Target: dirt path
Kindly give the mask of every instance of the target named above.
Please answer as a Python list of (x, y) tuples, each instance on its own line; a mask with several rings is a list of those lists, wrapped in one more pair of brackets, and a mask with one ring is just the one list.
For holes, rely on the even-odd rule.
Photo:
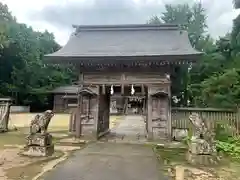
[(114, 180), (147, 180), (165, 180), (165, 178), (159, 174), (158, 168), (158, 164), (153, 152), (150, 146), (142, 145), (119, 144), (115, 143), (97, 143), (89, 145), (84, 149), (77, 152), (75, 154), (62, 164), (58, 165), (57, 167), (47, 174), (41, 179), (48, 180), (70, 179), (73, 180)]

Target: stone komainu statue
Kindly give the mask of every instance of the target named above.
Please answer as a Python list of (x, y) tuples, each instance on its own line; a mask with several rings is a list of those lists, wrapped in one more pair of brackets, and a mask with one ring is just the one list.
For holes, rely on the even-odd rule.
[(190, 141), (188, 144), (188, 149), (187, 156), (186, 156), (189, 163), (196, 165), (198, 164), (203, 165), (217, 164), (219, 160), (216, 149), (215, 141), (215, 137), (214, 130), (210, 122), (202, 118), (202, 116), (198, 113), (192, 113), (189, 118), (190, 121), (192, 125), (192, 133), (193, 133)]
[(49, 122), (50, 124), (51, 119), (54, 115), (53, 111), (49, 110), (45, 111), (45, 112), (41, 114), (37, 114), (31, 122), (30, 125), (30, 135), (36, 134), (37, 133), (46, 134), (48, 128)]
[(36, 115), (30, 124), (30, 130), (29, 134), (26, 138), (26, 145), (24, 148), (22, 153), (25, 155), (32, 156), (49, 156), (53, 154), (54, 152), (54, 146), (52, 142), (52, 135), (47, 132), (48, 126), (52, 117), (54, 116), (54, 113), (50, 110), (48, 110), (44, 112), (44, 113)]

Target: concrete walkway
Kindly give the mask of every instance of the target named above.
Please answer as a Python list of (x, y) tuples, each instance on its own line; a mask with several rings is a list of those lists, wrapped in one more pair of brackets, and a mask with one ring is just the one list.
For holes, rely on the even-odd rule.
[(59, 165), (54, 169), (43, 177), (44, 180), (167, 180), (162, 175), (161, 177), (158, 166), (157, 161), (152, 150), (150, 146), (143, 145), (139, 145), (111, 143), (99, 143), (90, 144), (85, 148), (75, 153), (75, 154), (62, 164)]

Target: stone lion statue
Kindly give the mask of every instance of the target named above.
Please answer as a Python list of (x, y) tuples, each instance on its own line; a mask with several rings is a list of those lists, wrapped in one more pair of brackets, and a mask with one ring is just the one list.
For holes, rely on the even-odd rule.
[(46, 134), (48, 128), (49, 122), (50, 124), (51, 119), (54, 115), (53, 111), (49, 110), (45, 111), (45, 112), (41, 114), (37, 114), (31, 122), (30, 125), (30, 135), (36, 134), (37, 133)]
[(196, 139), (201, 138), (199, 137), (206, 133), (207, 129), (207, 128), (203, 120), (199, 114), (197, 113), (192, 113), (189, 117), (189, 119), (193, 126), (193, 132), (194, 130), (193, 138)]
[(209, 126), (198, 113), (192, 113), (189, 118), (193, 126), (193, 133), (192, 140), (204, 139), (205, 141), (205, 146), (211, 146), (209, 147), (215, 150), (216, 148), (215, 149), (214, 136), (215, 138), (214, 130), (209, 127)]

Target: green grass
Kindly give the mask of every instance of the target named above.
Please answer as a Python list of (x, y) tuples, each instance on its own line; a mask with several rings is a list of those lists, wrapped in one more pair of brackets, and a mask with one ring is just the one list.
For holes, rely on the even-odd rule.
[(186, 165), (187, 163), (186, 159), (185, 158), (186, 149), (184, 148), (171, 148), (161, 147), (155, 146), (154, 148), (154, 152), (155, 152), (159, 162), (160, 166), (160, 170), (164, 175), (168, 175), (168, 169), (172, 167), (172, 166), (181, 165)]
[[(27, 142), (26, 141), (25, 139), (29, 132), (29, 124), (31, 120), (36, 114), (32, 113), (22, 113), (18, 114), (11, 114), (10, 117), (9, 128), (12, 129), (10, 128), (14, 126), (19, 130), (15, 131), (10, 130), (9, 132), (4, 133), (0, 133), (0, 149), (4, 148), (4, 145), (23, 145)], [(49, 125), (48, 131), (53, 134), (53, 142), (59, 144), (58, 141), (64, 138), (69, 138), (70, 136), (61, 137), (61, 134), (69, 135), (68, 134), (69, 119), (70, 115), (68, 114), (56, 114), (51, 121)], [(110, 128), (114, 127), (121, 118), (121, 116), (111, 116), (110, 119)]]
[(186, 149), (184, 148), (169, 148), (159, 147), (155, 147), (155, 152), (157, 153), (159, 160), (164, 162), (165, 161), (171, 162), (180, 163), (186, 162), (185, 157)]
[[(17, 131), (10, 130), (9, 132), (4, 133), (0, 133), (0, 149), (6, 148), (3, 146), (6, 145), (23, 145), (26, 143), (26, 139), (25, 139), (29, 132), (29, 128), (28, 125), (35, 114), (27, 113), (23, 114), (11, 114), (10, 123), (9, 127), (11, 128), (13, 124), (17, 129)], [(69, 114), (57, 114), (50, 123), (49, 127), (49, 131), (53, 136), (53, 140), (54, 144), (62, 145), (58, 141), (64, 138), (69, 138), (71, 135), (68, 134), (68, 126)], [(111, 116), (110, 121), (110, 126), (112, 127), (122, 118), (119, 116)], [(63, 135), (65, 134), (66, 136), (61, 137), (61, 133)]]
[[(4, 133), (0, 133), (0, 149), (4, 148), (4, 145), (24, 145), (26, 142), (26, 138), (28, 134), (29, 129), (27, 128), (18, 128), (18, 130), (16, 131), (11, 131)], [(54, 136), (56, 134), (64, 134), (68, 135), (68, 131), (66, 130), (63, 130), (59, 131), (53, 131), (53, 141), (54, 144), (60, 142), (58, 141), (64, 138), (68, 138), (70, 136), (57, 137), (59, 136)]]
[(233, 161), (229, 158), (228, 157), (224, 157), (219, 165), (215, 166), (208, 167), (204, 166), (193, 166), (189, 164), (186, 160), (186, 156), (187, 148), (167, 148), (154, 146), (154, 152), (156, 153), (158, 160), (160, 164), (160, 171), (161, 171), (166, 175), (168, 174), (168, 170), (170, 167), (181, 166), (187, 167), (191, 167), (199, 169), (216, 174), (219, 176), (223, 177), (228, 180), (239, 180), (240, 178), (240, 162)]
[(4, 148), (4, 145), (21, 145), (25, 143), (25, 137), (27, 136), (24, 132), (23, 134), (23, 130), (18, 130), (20, 131), (10, 132), (4, 133), (0, 133), (0, 149)]

